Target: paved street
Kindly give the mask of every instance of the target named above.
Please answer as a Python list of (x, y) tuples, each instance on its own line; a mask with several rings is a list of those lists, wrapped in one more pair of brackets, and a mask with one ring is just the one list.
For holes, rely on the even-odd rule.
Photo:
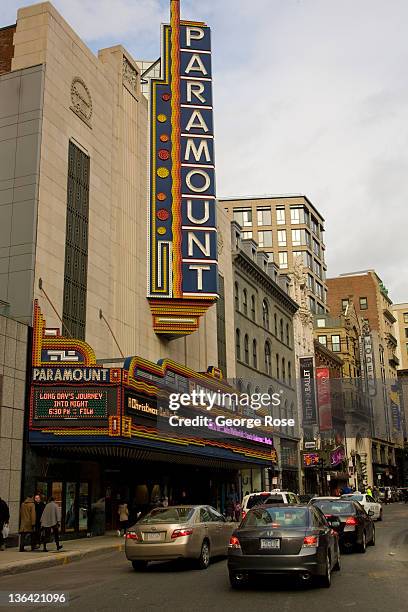
[(375, 548), (369, 547), (365, 555), (358, 554), (342, 555), (342, 572), (334, 574), (331, 589), (303, 588), (280, 580), (260, 583), (243, 592), (232, 591), (229, 585), (225, 560), (214, 562), (207, 571), (199, 571), (176, 563), (152, 564), (144, 575), (134, 572), (122, 553), (117, 552), (106, 554), (68, 565), (0, 578), (0, 591), (66, 591), (69, 595), (70, 601), (69, 608), (73, 610), (174, 610), (185, 611), (189, 610), (240, 611), (276, 609), (282, 612), (297, 612), (315, 609), (319, 612), (335, 612), (339, 610), (357, 609), (361, 612), (375, 612), (385, 610), (395, 612), (406, 612), (408, 596), (408, 505), (394, 504), (384, 508), (384, 523), (376, 523), (377, 533), (377, 543)]

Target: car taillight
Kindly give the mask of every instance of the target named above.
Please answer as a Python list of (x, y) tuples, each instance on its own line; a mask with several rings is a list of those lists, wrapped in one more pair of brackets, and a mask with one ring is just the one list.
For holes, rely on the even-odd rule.
[(141, 541), (141, 535), (133, 531), (129, 531), (127, 532), (126, 533), (126, 539)]
[(352, 517), (348, 517), (345, 522), (346, 525), (357, 525), (358, 523), (357, 519), (355, 517), (351, 516)]
[(303, 547), (318, 547), (319, 543), (319, 539), (318, 536), (305, 536), (304, 538)]
[(246, 516), (247, 512), (246, 511), (242, 511), (241, 516), (242, 521)]
[(190, 529), (177, 529), (175, 530), (174, 530), (171, 536), (172, 540), (173, 539), (180, 537), (188, 536), (192, 534), (194, 530)]
[(235, 536), (231, 536), (229, 544), (229, 548), (238, 549), (242, 548), (241, 547), (239, 539)]

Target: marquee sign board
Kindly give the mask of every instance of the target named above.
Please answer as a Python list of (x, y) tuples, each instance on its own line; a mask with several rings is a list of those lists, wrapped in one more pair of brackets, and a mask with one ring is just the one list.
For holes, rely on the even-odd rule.
[(155, 332), (170, 338), (190, 334), (198, 328), (200, 318), (218, 297), (217, 246), (212, 88), (211, 48), (210, 29), (204, 23), (180, 21), (180, 0), (171, 0), (171, 23), (162, 28), (162, 73), (160, 79), (152, 79), (150, 97), (150, 143), (151, 151), (150, 168), (149, 235), (148, 272), (149, 280), (148, 295)]

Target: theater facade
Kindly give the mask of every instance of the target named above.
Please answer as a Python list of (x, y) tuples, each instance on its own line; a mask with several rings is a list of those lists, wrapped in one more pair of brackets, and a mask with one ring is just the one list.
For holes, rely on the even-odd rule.
[[(207, 503), (225, 512), (228, 502), (239, 499), (249, 470), (258, 476), (260, 485), (264, 485), (267, 469), (276, 465), (277, 457), (270, 431), (258, 431), (251, 433), (236, 430), (226, 433), (191, 429), (188, 433), (169, 426), (170, 412), (168, 398), (170, 393), (189, 393), (194, 388), (222, 391), (232, 391), (215, 367), (200, 374), (167, 358), (155, 363), (139, 357), (128, 357), (120, 368), (97, 363), (93, 349), (84, 341), (62, 337), (59, 329), (48, 329), (39, 306), (35, 302), (33, 332), (31, 386), (28, 423), (28, 437), (24, 481), (25, 493), (38, 489), (45, 495), (53, 495), (62, 510), (62, 532), (99, 534), (117, 527), (117, 508), (121, 501), (127, 501), (133, 517), (165, 499), (170, 503)], [(186, 409), (185, 413), (192, 417), (205, 414), (205, 407)], [(225, 407), (215, 406), (215, 413), (231, 416)]]

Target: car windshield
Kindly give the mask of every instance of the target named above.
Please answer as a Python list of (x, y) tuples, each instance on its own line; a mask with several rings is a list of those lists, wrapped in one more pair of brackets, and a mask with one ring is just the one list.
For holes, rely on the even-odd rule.
[(248, 499), (247, 504), (247, 508), (249, 509), (253, 508), (253, 507), (264, 503), (266, 499), (270, 497), (270, 493), (262, 493), (254, 495), (253, 495)]
[(332, 515), (355, 514), (355, 508), (353, 504), (345, 501), (328, 501), (320, 500), (322, 501), (317, 501), (313, 504), (316, 506), (326, 515)]
[(343, 498), (348, 499), (349, 499), (360, 502), (363, 501), (363, 495), (353, 494), (348, 495), (342, 496)]
[(153, 510), (147, 515), (139, 521), (139, 524), (168, 523), (184, 523), (190, 520), (194, 512), (194, 507), (169, 507), (167, 508), (158, 508)]
[(242, 527), (260, 527), (264, 526), (276, 528), (289, 528), (306, 527), (309, 522), (309, 511), (304, 508), (287, 507), (283, 508), (269, 508), (265, 509), (261, 508), (251, 510), (247, 515), (242, 523)]

